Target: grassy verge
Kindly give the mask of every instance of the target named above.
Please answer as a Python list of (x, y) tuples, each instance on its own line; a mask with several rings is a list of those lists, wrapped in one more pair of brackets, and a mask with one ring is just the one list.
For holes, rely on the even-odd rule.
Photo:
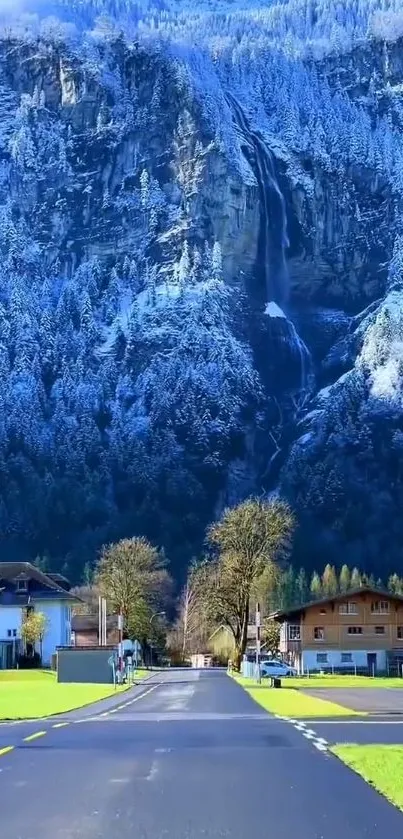
[(396, 806), (403, 810), (403, 745), (341, 745), (333, 747), (331, 751), (348, 766), (361, 776), (379, 792), (381, 793)]
[(257, 685), (250, 680), (242, 677), (234, 677), (238, 684), (244, 687), (248, 694), (267, 711), (273, 713), (294, 718), (308, 718), (346, 716), (361, 716), (358, 713), (332, 702), (308, 696), (294, 689), (286, 687), (279, 689), (274, 689), (265, 684)]
[[(29, 719), (40, 718), (73, 710), (114, 695), (115, 691), (113, 685), (87, 684), (58, 684), (56, 680), (56, 674), (50, 671), (0, 671), (0, 720)], [(124, 686), (117, 688), (116, 692), (126, 690)]]

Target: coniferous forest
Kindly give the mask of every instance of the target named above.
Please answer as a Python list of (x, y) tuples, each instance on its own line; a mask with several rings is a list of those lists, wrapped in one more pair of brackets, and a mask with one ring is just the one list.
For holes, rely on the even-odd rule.
[(314, 570), (325, 565), (363, 569), (374, 581), (403, 573), (403, 16), (400, 0), (278, 0), (266, 3), (105, 0), (58, 1), (0, 12), (0, 534), (3, 559), (36, 559), (79, 582), (103, 545), (127, 537), (144, 536), (166, 554), (175, 578), (182, 581), (191, 557), (202, 553), (206, 528), (224, 509), (250, 496), (285, 498), (297, 518), (292, 565), (306, 569), (304, 586), (309, 595)]

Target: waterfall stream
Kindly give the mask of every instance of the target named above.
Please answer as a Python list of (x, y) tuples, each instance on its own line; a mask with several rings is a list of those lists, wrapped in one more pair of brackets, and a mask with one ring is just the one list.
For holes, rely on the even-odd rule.
[(298, 389), (301, 393), (307, 390), (312, 369), (312, 361), (310, 353), (304, 342), (298, 334), (295, 325), (285, 312), (289, 300), (290, 288), (288, 267), (286, 254), (289, 244), (287, 221), (286, 202), (278, 180), (275, 159), (273, 154), (257, 131), (252, 129), (240, 103), (233, 95), (227, 93), (226, 98), (233, 115), (234, 122), (241, 142), (241, 148), (255, 175), (258, 184), (260, 200), (261, 234), (262, 245), (260, 254), (264, 276), (266, 297), (265, 314), (272, 320), (271, 330), (283, 345), (288, 344), (289, 355), (295, 358), (298, 368)]

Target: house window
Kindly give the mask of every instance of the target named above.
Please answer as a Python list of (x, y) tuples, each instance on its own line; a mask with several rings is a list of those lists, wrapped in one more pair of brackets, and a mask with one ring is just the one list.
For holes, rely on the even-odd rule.
[(397, 629), (397, 638), (399, 639), (403, 639), (403, 626), (398, 626)]
[(348, 626), (347, 633), (350, 635), (362, 635), (363, 629), (362, 631), (362, 627), (358, 626), (350, 626), (349, 628)]
[(326, 613), (326, 609), (322, 608), (320, 610), (320, 614), (323, 615), (327, 614)]
[(341, 653), (341, 663), (352, 663), (352, 653)]
[(18, 580), (17, 581), (17, 591), (27, 591), (28, 587), (28, 581), (25, 579), (20, 579)]
[(328, 662), (328, 658), (327, 653), (319, 653), (316, 655), (316, 659), (317, 663), (324, 664)]
[(348, 602), (340, 604), (339, 609), (339, 614), (345, 614), (343, 615), (352, 614), (358, 614), (357, 603), (352, 601), (348, 601)]
[(301, 637), (300, 630), (300, 625), (290, 625), (288, 629), (288, 637), (290, 641), (300, 641)]
[(8, 629), (7, 632), (7, 637), (11, 638), (15, 638), (17, 635), (17, 630), (15, 629)]
[(385, 634), (385, 626), (375, 626), (375, 634), (377, 635), (381, 635)]
[(373, 601), (371, 604), (371, 612), (375, 614), (388, 614), (389, 612), (390, 605), (388, 601)]
[(314, 636), (315, 640), (324, 640), (325, 635), (324, 631), (324, 627), (314, 627)]

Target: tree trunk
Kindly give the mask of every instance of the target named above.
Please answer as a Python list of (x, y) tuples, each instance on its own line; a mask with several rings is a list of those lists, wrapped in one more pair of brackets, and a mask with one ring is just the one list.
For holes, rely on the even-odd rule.
[(248, 599), (244, 608), (240, 628), (235, 638), (234, 665), (234, 670), (240, 671), (243, 657), (247, 646), (248, 634), (249, 612), (249, 599)]

